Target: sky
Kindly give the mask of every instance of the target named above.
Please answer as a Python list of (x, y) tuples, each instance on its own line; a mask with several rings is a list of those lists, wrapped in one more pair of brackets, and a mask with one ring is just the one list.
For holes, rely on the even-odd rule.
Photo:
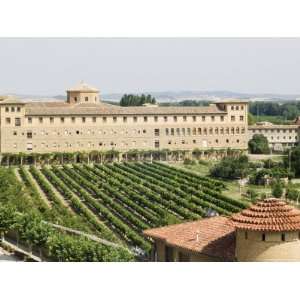
[(65, 90), (77, 84), (82, 80), (100, 89), (102, 94), (113, 93), (131, 93), (173, 91), (205, 91), (222, 90), (251, 93), (269, 93), (300, 94), (300, 39), (275, 38), (271, 39), (223, 39), (179, 38), (175, 39), (161, 38), (116, 38), (112, 39), (106, 38), (82, 39), (78, 38), (66, 39), (21, 38), (17, 39), (9, 39), (1, 38), (0, 43), (0, 94), (16, 93), (21, 94), (53, 96), (65, 94)]

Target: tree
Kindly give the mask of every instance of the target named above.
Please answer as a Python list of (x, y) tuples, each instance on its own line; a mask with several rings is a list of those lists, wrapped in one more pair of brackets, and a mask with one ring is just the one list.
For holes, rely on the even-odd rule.
[(272, 185), (272, 195), (276, 198), (281, 198), (283, 193), (283, 189), (282, 184), (279, 180), (277, 181), (275, 181)]
[(210, 173), (213, 177), (217, 177), (227, 179), (236, 179), (243, 178), (247, 176), (249, 172), (249, 166), (248, 157), (244, 155), (237, 157), (227, 157), (223, 158), (220, 162), (210, 169)]
[(16, 221), (16, 211), (15, 207), (9, 204), (7, 205), (0, 205), (0, 229), (1, 239), (3, 239), (4, 234), (10, 230), (14, 225)]
[(255, 124), (255, 120), (254, 116), (250, 113), (248, 113), (248, 125), (254, 125)]
[(120, 106), (142, 106), (142, 105), (147, 103), (152, 104), (156, 104), (156, 99), (149, 94), (148, 95), (142, 94), (142, 95), (124, 94), (120, 101)]
[(255, 154), (269, 154), (270, 152), (268, 141), (266, 137), (260, 134), (255, 134), (249, 142), (248, 144), (250, 153)]
[(283, 158), (284, 167), (295, 174), (295, 177), (299, 177), (300, 175), (300, 146), (297, 146), (290, 150), (288, 150), (287, 155)]

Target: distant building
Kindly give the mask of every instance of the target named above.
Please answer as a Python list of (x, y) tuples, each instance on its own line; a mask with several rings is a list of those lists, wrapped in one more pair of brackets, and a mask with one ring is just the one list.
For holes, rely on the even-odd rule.
[(202, 219), (198, 221), (145, 230), (143, 234), (153, 240), (152, 260), (155, 261), (300, 261), (300, 210), (288, 205), (284, 201), (277, 199), (272, 198), (259, 201), (241, 212), (228, 217), (220, 216)]
[[(278, 125), (268, 122), (259, 122), (254, 125), (248, 126), (248, 130), (249, 140), (256, 134), (261, 134), (267, 138), (270, 148), (275, 151), (282, 151), (289, 148), (293, 147), (297, 145), (299, 140), (299, 124), (295, 123), (294, 125)], [(300, 123), (300, 119), (298, 122)]]
[(137, 107), (122, 107), (101, 102), (99, 90), (82, 82), (77, 86), (67, 90), (67, 100), (60, 102), (25, 102), (9, 97), (1, 97), (0, 102), (0, 113), (1, 117), (0, 132), (0, 153), (34, 153), (90, 151), (94, 150), (103, 151), (111, 150), (126, 151), (134, 149), (141, 150), (178, 149), (182, 150), (203, 149), (214, 149), (229, 148), (246, 150), (248, 141), (247, 124), (248, 103), (244, 101), (231, 99), (226, 101), (218, 102), (206, 107), (161, 107), (154, 105), (149, 105)]

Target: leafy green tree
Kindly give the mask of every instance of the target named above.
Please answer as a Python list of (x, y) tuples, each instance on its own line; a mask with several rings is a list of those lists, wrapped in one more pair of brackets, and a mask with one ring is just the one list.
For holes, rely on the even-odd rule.
[(210, 169), (210, 173), (213, 177), (217, 177), (227, 179), (234, 179), (245, 178), (249, 173), (249, 166), (248, 157), (244, 155), (237, 157), (226, 157), (224, 158), (217, 164)]
[(12, 229), (16, 222), (16, 208), (13, 206), (9, 204), (7, 205), (0, 205), (0, 230), (1, 238), (3, 238), (4, 234), (8, 232), (11, 228)]
[(272, 195), (276, 198), (281, 198), (283, 194), (283, 190), (282, 183), (278, 180), (279, 181), (275, 181), (272, 185)]
[(255, 134), (249, 142), (248, 144), (250, 152), (250, 153), (255, 154), (269, 154), (270, 152), (268, 141), (266, 137), (260, 134)]
[(296, 177), (299, 177), (300, 175), (300, 146), (297, 146), (290, 150), (285, 154), (287, 154), (283, 159), (284, 164), (285, 168), (289, 169), (294, 173)]
[(152, 104), (156, 104), (156, 99), (150, 95), (148, 94), (149, 95), (142, 94), (142, 95), (124, 94), (120, 101), (120, 106), (142, 106), (142, 105), (147, 103)]
[(255, 117), (250, 113), (248, 113), (248, 125), (254, 125), (255, 123)]

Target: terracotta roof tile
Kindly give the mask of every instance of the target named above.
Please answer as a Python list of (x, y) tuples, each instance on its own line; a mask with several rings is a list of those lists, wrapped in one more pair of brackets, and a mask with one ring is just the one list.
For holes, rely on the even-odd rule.
[(225, 114), (226, 112), (219, 109), (216, 105), (212, 105), (205, 107), (149, 107), (145, 106), (131, 107), (124, 107), (102, 103), (101, 102), (92, 104), (91, 103), (87, 104), (83, 103), (79, 104), (69, 104), (65, 102), (62, 103), (58, 102), (28, 102), (25, 107), (26, 115), (166, 115), (170, 114), (187, 115), (195, 114), (195, 115), (204, 113), (209, 114)]
[(193, 222), (189, 222), (181, 224), (172, 225), (159, 228), (149, 229), (143, 232), (145, 235), (154, 239), (163, 240), (166, 244), (211, 256), (221, 258), (225, 260), (234, 260), (235, 254), (235, 240), (234, 227), (227, 217), (218, 216), (216, 217), (212, 217)]
[(247, 209), (244, 210), (239, 213), (232, 215), (231, 219), (233, 225), (237, 228), (246, 230), (265, 231), (295, 231), (300, 230), (300, 210), (294, 208), (283, 201), (279, 199), (270, 198), (258, 202), (254, 204)]

